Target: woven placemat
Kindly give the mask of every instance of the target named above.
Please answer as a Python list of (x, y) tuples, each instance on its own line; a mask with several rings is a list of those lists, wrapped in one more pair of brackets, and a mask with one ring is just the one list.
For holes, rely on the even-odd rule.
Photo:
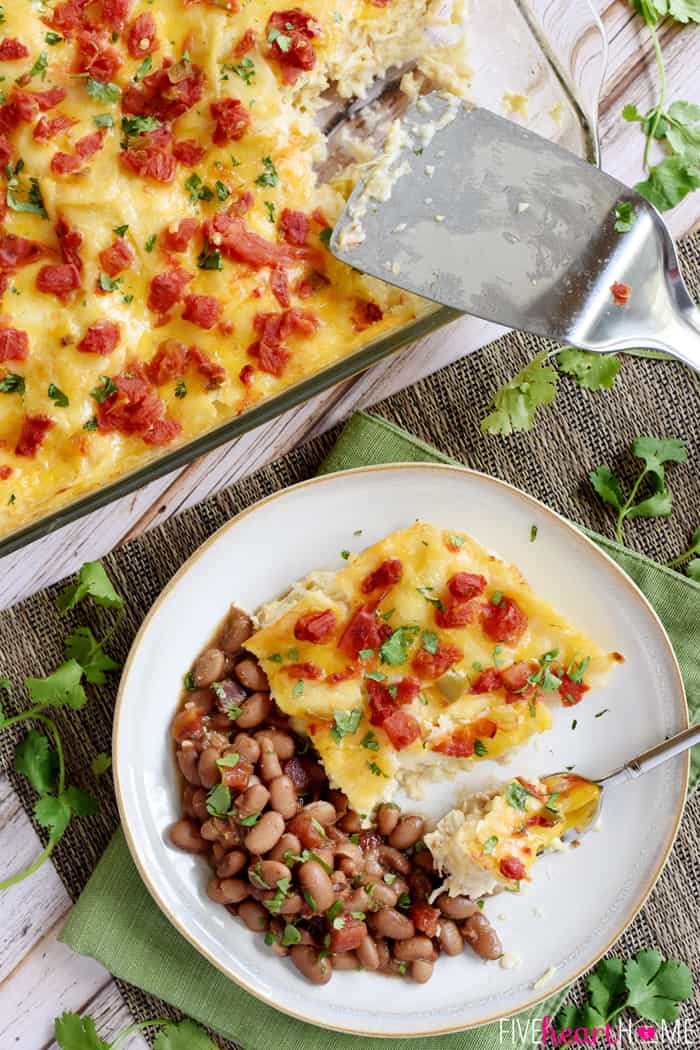
[[(516, 332), (376, 405), (373, 410), (467, 465), (513, 483), (566, 516), (604, 534), (611, 534), (611, 516), (591, 495), (587, 471), (605, 462), (627, 482), (636, 470), (628, 448), (637, 434), (682, 437), (688, 442), (688, 464), (673, 465), (669, 481), (676, 497), (672, 518), (634, 522), (626, 538), (629, 545), (662, 562), (684, 549), (700, 517), (700, 434), (699, 389), (695, 376), (678, 364), (626, 358), (614, 391), (596, 394), (580, 390), (573, 382), (562, 380), (556, 405), (543, 411), (534, 431), (504, 439), (483, 436), (478, 425), (492, 392), (548, 344)], [(278, 489), (313, 475), (338, 435), (336, 429), (294, 450), (283, 458), (107, 556), (104, 562), (119, 591), (127, 597), (126, 616), (109, 649), (117, 659), (125, 659), (132, 639), (150, 605), (184, 560), (215, 530), (244, 507)], [(70, 781), (89, 788), (100, 798), (100, 812), (89, 820), (74, 822), (52, 857), (70, 896), (76, 900), (114, 831), (118, 818), (109, 775), (95, 783), (88, 768), (91, 755), (110, 748), (112, 714), (116, 688), (113, 683), (93, 689), (90, 703), (80, 716), (58, 711)], [(698, 938), (697, 915), (700, 886), (697, 843), (700, 833), (700, 796), (689, 801), (677, 846), (650, 900), (615, 949), (628, 955), (644, 945), (655, 945), (666, 954), (696, 965)], [(62, 638), (81, 618), (58, 620), (54, 602), (61, 585), (54, 585), (0, 614), (0, 669), (17, 683), (29, 675), (47, 675), (62, 658)], [(0, 769), (8, 773), (28, 813), (35, 799), (25, 780), (12, 771), (15, 737), (8, 731), (0, 736)], [(169, 1007), (120, 982), (121, 992), (137, 1019), (174, 1013)], [(686, 278), (696, 298), (700, 293), (700, 233), (679, 244)], [(683, 1015), (700, 1043), (700, 1001), (696, 998)], [(400, 354), (393, 365), (401, 369)], [(12, 713), (12, 699), (4, 707)]]

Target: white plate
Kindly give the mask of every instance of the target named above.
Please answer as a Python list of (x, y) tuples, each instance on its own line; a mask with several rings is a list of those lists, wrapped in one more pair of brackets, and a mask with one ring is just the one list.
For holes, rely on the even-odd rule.
[[(622, 933), (648, 895), (669, 853), (682, 813), (688, 774), (688, 756), (674, 760), (633, 784), (622, 786), (608, 801), (600, 832), (585, 836), (579, 849), (539, 860), (534, 881), (521, 895), (504, 894), (486, 905), (507, 950), (521, 955), (523, 964), (511, 971), (481, 961), (470, 952), (438, 960), (436, 978), (424, 985), (363, 973), (340, 973), (325, 987), (313, 987), (203, 891), (209, 871), (204, 861), (171, 848), (165, 832), (180, 813), (169, 728), (184, 674), (232, 602), (253, 610), (314, 568), (341, 566), (340, 550), (358, 550), (421, 517), (443, 527), (466, 532), (521, 569), (537, 591), (607, 649), (622, 652), (627, 660), (612, 672), (607, 687), (588, 696), (576, 710), (556, 708), (553, 731), (521, 750), (509, 765), (482, 762), (475, 772), (462, 775), (459, 787), (481, 787), (487, 778), (543, 774), (574, 764), (579, 772), (598, 777), (687, 724), (686, 704), (679, 670), (665, 631), (644, 597), (614, 562), (565, 521), (527, 495), (499, 481), (462, 468), (414, 463), (353, 470), (307, 482), (265, 499), (224, 526), (179, 571), (152, 608), (136, 638), (122, 679), (115, 717), (114, 748), (117, 796), (129, 847), (147, 887), (167, 917), (198, 950), (229, 977), (266, 1003), (308, 1022), (364, 1036), (432, 1035), (486, 1023), (534, 1004), (586, 971)], [(425, 803), (409, 805), (437, 818), (450, 806), (457, 790), (454, 784), (434, 788)], [(556, 971), (545, 986), (532, 987), (551, 966)], [(536, 542), (530, 540), (532, 524), (538, 527)]]

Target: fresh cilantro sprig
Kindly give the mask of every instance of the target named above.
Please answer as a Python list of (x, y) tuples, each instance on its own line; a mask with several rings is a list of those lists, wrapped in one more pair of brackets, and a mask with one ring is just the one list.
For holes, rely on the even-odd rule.
[(693, 533), (689, 547), (681, 554), (667, 562), (666, 565), (671, 568), (675, 568), (687, 562), (686, 567), (687, 576), (700, 584), (700, 525), (698, 525)]
[[(64, 639), (65, 660), (50, 674), (42, 678), (30, 677), (25, 679), (24, 686), (33, 703), (29, 708), (7, 718), (0, 707), (0, 731), (28, 721), (38, 724), (44, 732), (32, 727), (17, 745), (15, 752), (15, 770), (27, 779), (38, 795), (34, 808), (34, 819), (49, 833), (46, 845), (34, 862), (27, 868), (0, 882), (0, 891), (20, 882), (34, 873), (50, 855), (74, 817), (86, 817), (96, 812), (97, 802), (89, 792), (67, 783), (63, 748), (59, 728), (52, 715), (55, 708), (64, 707), (78, 711), (84, 707), (88, 700), (83, 683), (103, 684), (106, 674), (120, 667), (104, 650), (104, 646), (117, 628), (123, 614), (123, 599), (116, 591), (100, 562), (91, 562), (82, 566), (76, 581), (63, 590), (56, 601), (60, 613), (74, 608), (89, 595), (97, 605), (116, 610), (117, 616), (110, 630), (98, 641), (90, 628), (81, 625)], [(108, 756), (101, 754), (94, 758), (92, 768), (95, 777), (106, 771), (111, 761)], [(0, 676), (0, 688), (11, 692), (11, 682), (4, 676)]]
[(556, 1030), (568, 1029), (573, 1032), (578, 1028), (601, 1028), (615, 1021), (624, 1010), (629, 1008), (641, 1018), (654, 1022), (675, 1022), (681, 1013), (679, 1004), (690, 998), (693, 986), (691, 973), (685, 963), (664, 959), (657, 950), (641, 950), (632, 958), (626, 961), (616, 958), (603, 960), (587, 977), (589, 999), (581, 1006), (566, 1005), (560, 1010), (555, 1019)]
[[(623, 493), (620, 481), (605, 464), (590, 472), (589, 477), (595, 491), (602, 501), (617, 510), (616, 538), (619, 543), (624, 543), (623, 529), (625, 520), (642, 517), (649, 518), (670, 516), (672, 509), (672, 495), (666, 484), (664, 464), (671, 462), (684, 463), (687, 458), (686, 443), (680, 439), (668, 439), (642, 436), (635, 439), (632, 445), (632, 452), (644, 465), (626, 498)], [(640, 500), (643, 485), (645, 494)]]
[[(666, 109), (667, 82), (664, 58), (657, 30), (658, 25), (666, 16), (679, 23), (700, 22), (700, 4), (695, 0), (631, 0), (632, 6), (644, 20), (651, 36), (659, 78), (659, 100), (646, 114), (641, 114), (634, 105), (628, 104), (623, 109), (624, 120), (639, 123), (645, 136), (644, 165), (649, 177), (635, 186), (636, 190), (662, 211), (675, 207), (688, 193), (700, 187), (700, 107), (684, 101), (675, 101)], [(651, 143), (656, 140), (668, 147), (668, 155), (656, 165), (649, 165)]]
[(156, 1027), (160, 1028), (153, 1043), (153, 1050), (218, 1050), (216, 1045), (205, 1030), (189, 1019), (176, 1022), (166, 1018), (156, 1018), (132, 1024), (108, 1043), (98, 1036), (95, 1023), (92, 1017), (65, 1011), (60, 1017), (55, 1019), (55, 1035), (56, 1041), (61, 1050), (113, 1050), (134, 1032), (148, 1028)]

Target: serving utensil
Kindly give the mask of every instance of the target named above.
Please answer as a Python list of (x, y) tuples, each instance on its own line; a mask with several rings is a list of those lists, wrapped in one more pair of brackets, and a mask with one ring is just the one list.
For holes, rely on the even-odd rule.
[(381, 160), (370, 167), (348, 201), (329, 244), (336, 257), (366, 273), (450, 308), (584, 349), (603, 353), (644, 347), (662, 351), (700, 372), (700, 317), (682, 279), (673, 240), (658, 212), (646, 199), (617, 180), (525, 128), (447, 94), (435, 92), (422, 97), (408, 110), (399, 133), (394, 128)]
[[(687, 729), (663, 741), (629, 761), (610, 774), (595, 782), (601, 789), (596, 808), (586, 815), (586, 824), (571, 829), (562, 836), (565, 840), (572, 837), (578, 837), (590, 830), (600, 816), (606, 792), (624, 783), (636, 780), (658, 766), (683, 753), (696, 744), (700, 744), (700, 723)], [(568, 773), (561, 772), (541, 778), (546, 783), (549, 778), (566, 777)]]

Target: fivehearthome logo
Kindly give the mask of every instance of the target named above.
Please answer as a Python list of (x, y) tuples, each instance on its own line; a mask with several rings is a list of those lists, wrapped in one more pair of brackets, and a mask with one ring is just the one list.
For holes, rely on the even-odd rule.
[(613, 1024), (607, 1023), (601, 1026), (558, 1027), (555, 1019), (548, 1015), (540, 1017), (523, 1020), (516, 1018), (501, 1021), (499, 1036), (501, 1044), (514, 1047), (579, 1047), (613, 1047), (625, 1050), (650, 1046), (676, 1048), (700, 1046), (700, 1032), (690, 1019), (679, 1019), (673, 1022), (661, 1021), (655, 1024), (620, 1018)]

